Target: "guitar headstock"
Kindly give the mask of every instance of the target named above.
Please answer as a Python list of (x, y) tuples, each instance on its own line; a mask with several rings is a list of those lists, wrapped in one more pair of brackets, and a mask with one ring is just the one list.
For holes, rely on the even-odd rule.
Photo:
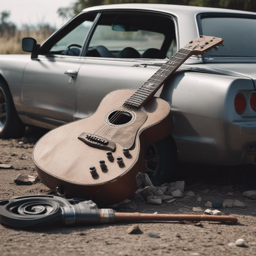
[(206, 53), (206, 52), (212, 50), (214, 47), (217, 51), (217, 46), (222, 45), (223, 45), (223, 41), (222, 38), (215, 37), (211, 36), (200, 36), (200, 37), (188, 43), (184, 48), (192, 50), (191, 55), (200, 55)]

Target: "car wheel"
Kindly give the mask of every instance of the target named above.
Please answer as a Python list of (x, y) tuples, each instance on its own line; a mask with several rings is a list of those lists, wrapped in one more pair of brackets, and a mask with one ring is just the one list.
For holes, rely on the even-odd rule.
[(19, 117), (14, 106), (11, 94), (7, 85), (7, 84), (1, 81), (0, 84), (0, 138), (11, 138), (9, 137), (15, 138), (20, 137), (22, 136), (24, 132), (25, 126), (21, 121)]
[(162, 184), (170, 181), (171, 177), (175, 170), (177, 153), (176, 147), (174, 139), (170, 136), (167, 137), (149, 146), (146, 152), (145, 157), (147, 167), (147, 171), (146, 172), (155, 186), (160, 185)]

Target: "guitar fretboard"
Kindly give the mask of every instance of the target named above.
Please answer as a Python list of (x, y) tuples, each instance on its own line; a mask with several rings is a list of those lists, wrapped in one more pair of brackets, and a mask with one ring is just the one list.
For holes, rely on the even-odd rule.
[(129, 99), (125, 101), (124, 106), (131, 107), (136, 107), (138, 108), (146, 104), (154, 95), (157, 91), (163, 84), (167, 78), (179, 68), (191, 55), (191, 49), (188, 49), (182, 48), (175, 54), (157, 71), (132, 95)]

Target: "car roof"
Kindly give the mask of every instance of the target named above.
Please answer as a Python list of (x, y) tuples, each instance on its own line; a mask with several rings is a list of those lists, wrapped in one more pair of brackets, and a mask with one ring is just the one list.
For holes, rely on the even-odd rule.
[(254, 12), (242, 11), (228, 9), (216, 8), (207, 7), (189, 6), (181, 5), (161, 4), (116, 4), (112, 5), (104, 5), (86, 8), (81, 12), (84, 12), (102, 10), (108, 10), (115, 9), (113, 10), (132, 9), (140, 9), (156, 11), (166, 12), (177, 15), (177, 16), (187, 14), (187, 15), (191, 15), (193, 16), (200, 13), (228, 13), (241, 14), (245, 14), (256, 15)]

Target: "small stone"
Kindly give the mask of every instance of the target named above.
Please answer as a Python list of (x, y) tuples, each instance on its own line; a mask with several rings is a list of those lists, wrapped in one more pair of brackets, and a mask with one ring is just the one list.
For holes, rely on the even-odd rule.
[(205, 208), (212, 208), (212, 203), (209, 201), (208, 200), (206, 204), (205, 202)]
[(4, 164), (0, 164), (0, 169), (11, 169), (14, 168), (10, 165)]
[(228, 246), (231, 247), (235, 247), (235, 243), (228, 243)]
[(214, 210), (212, 210), (212, 215), (222, 215), (222, 212), (216, 209)]
[(36, 178), (36, 177), (30, 175), (18, 174), (18, 175), (14, 181), (17, 185), (31, 185), (35, 182)]
[(200, 222), (198, 222), (194, 224), (194, 226), (201, 227), (203, 227), (203, 224)]
[(178, 233), (176, 233), (175, 236), (179, 238), (181, 238), (181, 235)]
[(244, 239), (240, 239), (242, 238), (238, 239), (235, 243), (236, 246), (240, 247), (244, 247), (245, 246), (245, 242)]
[(235, 200), (233, 205), (234, 207), (245, 208), (246, 206), (244, 203), (238, 200)]
[(152, 184), (151, 180), (147, 174), (145, 172), (145, 178), (144, 182), (145, 186), (153, 186), (153, 182)]
[(193, 191), (189, 191), (185, 193), (185, 195), (191, 197), (195, 197), (195, 193)]
[(167, 203), (171, 203), (175, 201), (177, 199), (170, 199), (172, 200), (168, 200)]
[(198, 198), (197, 196), (197, 201), (200, 202), (202, 201), (200, 200), (202, 200), (200, 196)]
[(213, 208), (217, 208), (217, 209), (222, 207), (222, 205), (223, 201), (220, 199), (216, 199), (212, 201), (212, 206)]
[(16, 156), (18, 155), (14, 152), (10, 155), (12, 156)]
[(200, 207), (194, 207), (191, 209), (195, 212), (202, 212), (204, 210)]
[(234, 203), (234, 200), (230, 199), (224, 199), (223, 204), (222, 202), (223, 207), (225, 207), (232, 208)]
[(162, 203), (162, 199), (160, 198), (150, 198), (150, 196), (147, 200), (147, 203), (152, 204), (161, 205)]
[(21, 145), (25, 144), (21, 141), (19, 141), (19, 144)]
[(127, 231), (128, 234), (141, 234), (142, 232), (140, 228), (139, 229), (139, 225), (135, 224), (137, 225), (134, 225), (128, 228)]
[(157, 234), (153, 232), (149, 232), (148, 235), (150, 237), (155, 238), (159, 238), (161, 237)]
[(162, 201), (168, 200), (174, 197), (169, 195), (168, 195), (164, 195), (159, 197), (163, 200)]
[(206, 189), (201, 192), (204, 194), (208, 194), (210, 190), (208, 189)]
[(182, 197), (183, 195), (183, 193), (178, 189), (177, 189), (171, 192), (171, 194), (172, 196), (177, 197)]
[(242, 193), (243, 196), (254, 200), (256, 199), (256, 190), (252, 190), (250, 191), (246, 191)]
[(205, 214), (212, 215), (212, 210), (208, 209), (207, 208), (204, 212)]
[(167, 188), (167, 186), (163, 186), (159, 187), (156, 188), (160, 189), (163, 193), (164, 194), (166, 192)]
[(158, 212), (154, 212), (153, 214), (158, 214)]

